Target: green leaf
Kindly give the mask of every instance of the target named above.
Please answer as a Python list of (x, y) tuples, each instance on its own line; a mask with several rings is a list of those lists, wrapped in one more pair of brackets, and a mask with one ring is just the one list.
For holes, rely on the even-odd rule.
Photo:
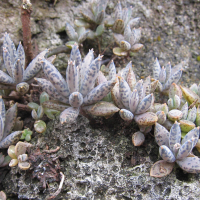
[(72, 49), (72, 48), (75, 42), (76, 44), (76, 41), (75, 41), (70, 41), (65, 44), (68, 48)]
[(46, 123), (44, 122), (45, 121), (39, 120), (35, 122), (34, 125), (35, 131), (39, 133), (44, 133), (46, 130)]
[(118, 56), (127, 56), (128, 52), (123, 50), (123, 49), (119, 47), (115, 47), (114, 49), (113, 47), (113, 53)]
[(46, 92), (42, 92), (40, 96), (40, 104), (42, 105), (43, 102), (48, 101), (49, 101), (49, 96)]
[(74, 24), (78, 27), (82, 27), (89, 28), (90, 26), (90, 24), (85, 21), (81, 19), (76, 19), (74, 22)]
[(104, 30), (104, 24), (100, 24), (97, 28), (95, 34), (97, 36), (101, 36), (103, 34)]
[(27, 106), (31, 109), (33, 110), (33, 109), (37, 110), (39, 106), (37, 103), (31, 102), (30, 103), (29, 102)]

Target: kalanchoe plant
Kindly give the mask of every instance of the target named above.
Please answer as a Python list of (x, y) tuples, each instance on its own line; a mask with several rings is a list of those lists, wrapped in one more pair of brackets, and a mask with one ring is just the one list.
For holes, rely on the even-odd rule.
[(0, 98), (0, 148), (7, 148), (12, 144), (14, 144), (19, 141), (20, 138), (22, 134), (22, 131), (18, 131), (12, 132), (13, 127), (14, 127), (17, 115), (17, 103), (7, 110), (7, 112), (6, 113), (5, 106), (4, 102), (1, 96)]
[(3, 54), (4, 64), (6, 68), (7, 73), (6, 73), (1, 70), (0, 71), (0, 89), (5, 90), (3, 89), (7, 90), (12, 89), (10, 90), (16, 89), (17, 93), (21, 95), (25, 94), (29, 89), (29, 82), (33, 81), (32, 77), (36, 76), (41, 69), (41, 66), (40, 59), (44, 58), (44, 57), (47, 52), (47, 50), (41, 52), (36, 58), (35, 57), (25, 70), (25, 55), (23, 47), (20, 42), (17, 51), (14, 44), (12, 40), (10, 39), (9, 34), (5, 33), (5, 36), (3, 46)]
[(86, 10), (85, 9), (81, 10), (82, 18), (83, 19), (79, 19), (75, 20), (74, 24), (78, 27), (80, 28), (84, 28), (89, 29), (89, 32), (87, 36), (89, 39), (93, 39), (102, 35), (104, 31), (104, 25), (105, 11), (107, 4), (108, 1), (106, 0), (93, 0), (92, 2), (91, 0), (90, 8)]
[(158, 161), (151, 167), (150, 176), (158, 177), (162, 177), (167, 175), (170, 174), (174, 166), (175, 162), (184, 170), (189, 173), (199, 173), (200, 171), (200, 159), (192, 154), (192, 150), (196, 144), (198, 140), (199, 136), (199, 127), (195, 128), (186, 134), (182, 141), (181, 140), (181, 130), (178, 122), (175, 122), (170, 131), (169, 133), (162, 125), (156, 123), (154, 131), (155, 139), (157, 143), (160, 147), (159, 149), (159, 153), (163, 160)]
[(17, 165), (18, 163), (18, 167), (22, 170), (28, 170), (30, 167), (30, 163), (27, 162), (28, 158), (28, 156), (29, 155), (25, 154), (28, 147), (33, 147), (33, 145), (29, 143), (23, 142), (19, 141), (21, 142), (18, 142), (15, 146), (13, 145), (9, 146), (8, 150), (8, 154), (12, 159), (9, 164), (10, 167), (13, 167)]
[[(110, 91), (115, 84), (115, 79), (106, 82), (99, 85), (95, 88), (95, 81), (99, 72), (101, 63), (102, 56), (98, 56), (95, 60), (93, 54), (93, 50), (90, 50), (86, 57), (85, 57), (83, 61), (81, 59), (81, 55), (78, 48), (78, 44), (75, 44), (72, 49), (70, 56), (66, 73), (66, 82), (59, 72), (51, 63), (44, 59), (42, 62), (43, 64), (43, 70), (48, 80), (36, 78), (37, 81), (44, 91), (48, 93), (50, 97), (61, 102), (66, 104), (70, 104), (71, 107), (67, 108), (61, 113), (60, 118), (61, 123), (69, 122), (70, 123), (76, 119), (79, 114), (80, 110), (83, 106), (95, 104), (105, 97)], [(116, 112), (119, 110), (118, 108)]]
[(77, 27), (76, 30), (68, 23), (66, 23), (66, 27), (65, 29), (68, 36), (70, 40), (70, 42), (69, 40), (66, 44), (67, 47), (72, 48), (72, 47), (74, 44), (75, 43), (79, 44), (79, 45), (84, 41), (85, 41), (89, 33), (89, 30), (86, 30), (85, 27)]
[(159, 62), (157, 58), (156, 58), (152, 66), (153, 70), (153, 77), (155, 80), (159, 80), (158, 89), (160, 92), (164, 92), (168, 91), (172, 83), (176, 83), (180, 80), (182, 73), (182, 69), (183, 68), (174, 66), (174, 68), (171, 68), (171, 64), (169, 63), (164, 67), (161, 68)]
[(28, 128), (26, 129), (25, 129), (22, 131), (22, 135), (20, 139), (22, 140), (26, 140), (28, 143), (31, 139), (32, 131)]

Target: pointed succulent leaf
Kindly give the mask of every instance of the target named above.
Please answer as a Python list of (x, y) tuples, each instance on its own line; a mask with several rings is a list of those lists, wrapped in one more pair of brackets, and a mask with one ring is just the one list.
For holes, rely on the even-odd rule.
[(168, 80), (171, 76), (171, 66), (170, 61), (166, 66), (165, 70), (166, 68), (166, 80)]
[(143, 84), (143, 80), (139, 80), (135, 85), (134, 89), (136, 89), (138, 93), (139, 97), (139, 102), (141, 102), (144, 97), (144, 91)]
[(166, 71), (164, 67), (165, 66), (163, 66), (160, 71), (159, 77), (159, 81), (163, 84), (165, 83), (166, 79)]
[(25, 54), (24, 49), (21, 43), (20, 41), (17, 49), (17, 58), (20, 59), (21, 64), (24, 71), (25, 63)]
[(4, 46), (3, 48), (3, 56), (4, 64), (8, 73), (12, 78), (13, 76), (13, 69), (14, 63), (12, 61), (10, 54), (6, 48)]
[(119, 80), (119, 94), (120, 92), (121, 101), (125, 107), (125, 108), (129, 109), (129, 100), (130, 92), (131, 94), (130, 88), (128, 84), (124, 79), (120, 77)]
[(145, 137), (143, 133), (139, 131), (137, 132), (135, 132), (132, 136), (132, 142), (134, 146), (140, 146), (144, 143), (145, 139)]
[(148, 95), (144, 98), (142, 100), (138, 105), (137, 110), (136, 108), (135, 114), (138, 114), (136, 115), (144, 113), (149, 110), (150, 107), (152, 103), (153, 99), (153, 94), (150, 94)]
[(177, 95), (175, 95), (173, 100), (174, 106), (175, 109), (179, 108), (181, 103), (181, 100), (179, 96)]
[(44, 110), (42, 106), (39, 106), (37, 112), (38, 119), (41, 119), (42, 118), (44, 114)]
[(150, 91), (151, 89), (151, 80), (149, 75), (144, 81), (143, 84), (143, 92), (144, 96), (148, 95), (152, 92)]
[(171, 151), (176, 143), (180, 143), (181, 139), (181, 130), (179, 124), (180, 123), (175, 122), (171, 128), (170, 130), (169, 139), (169, 149), (170, 147)]
[(192, 122), (195, 122), (196, 118), (196, 116), (197, 110), (195, 105), (193, 108), (189, 109), (187, 119), (188, 120)]
[(69, 61), (68, 63), (67, 72), (66, 79), (68, 86), (70, 94), (71, 93), (80, 91), (79, 90), (79, 83), (78, 70), (76, 66), (74, 61)]
[(166, 128), (158, 123), (155, 123), (154, 134), (156, 142), (159, 146), (165, 145), (165, 146), (169, 147), (169, 133)]
[(156, 114), (151, 112), (147, 112), (139, 115), (135, 115), (134, 118), (136, 122), (139, 126), (151, 126), (155, 124), (157, 122), (158, 118)]
[(81, 13), (83, 17), (85, 20), (86, 21), (90, 23), (95, 23), (94, 19), (95, 21), (94, 16), (91, 10), (87, 9), (88, 10), (81, 10)]
[(75, 65), (78, 66), (80, 65), (82, 61), (81, 60), (81, 55), (77, 44), (75, 43), (72, 48), (72, 50), (70, 54), (70, 59), (71, 61), (75, 61)]
[(177, 160), (180, 160), (188, 156), (191, 152), (193, 148), (193, 143), (195, 139), (193, 138), (191, 139), (186, 141), (180, 148), (176, 157)]
[(24, 69), (23, 68), (20, 58), (19, 60), (18, 58), (14, 65), (13, 70), (13, 78), (15, 82), (15, 83), (19, 83), (22, 82)]
[(120, 1), (118, 1), (115, 11), (115, 17), (113, 18), (118, 19), (122, 19), (122, 7)]
[(198, 105), (196, 116), (196, 125), (199, 126), (200, 126), (200, 109)]
[(70, 39), (70, 40), (77, 41), (78, 41), (78, 35), (74, 28), (68, 23), (66, 23), (65, 29), (67, 34)]
[(8, 75), (2, 71), (0, 69), (0, 83), (11, 85), (16, 83), (15, 82), (13, 79), (14, 78), (12, 78)]
[(136, 113), (135, 112), (139, 103), (139, 96), (137, 90), (136, 89), (134, 90), (133, 91), (130, 95), (129, 100), (129, 108), (132, 113)]
[(178, 160), (176, 161), (179, 166), (185, 171), (189, 173), (200, 173), (200, 160), (199, 158), (195, 156), (196, 157), (188, 157), (181, 159), (183, 160)]
[(153, 69), (153, 75), (154, 79), (159, 80), (159, 77), (161, 69), (158, 59), (156, 58), (154, 62), (152, 67)]
[(105, 16), (105, 12), (103, 9), (102, 11), (98, 13), (95, 17), (95, 20), (96, 24), (101, 24), (103, 21)]
[(48, 79), (54, 86), (57, 90), (57, 92), (64, 96), (64, 97), (68, 97), (69, 96), (69, 92), (68, 87), (66, 82), (60, 73), (50, 62), (45, 59), (44, 58), (42, 62), (43, 66), (43, 70), (45, 74)]
[(68, 123), (73, 123), (75, 121), (79, 114), (79, 108), (76, 108), (70, 107), (66, 109), (60, 114), (60, 120), (61, 124)]
[(126, 80), (129, 86), (131, 91), (133, 91), (134, 88), (136, 83), (136, 78), (132, 68), (132, 64), (131, 62), (131, 67), (129, 67), (129, 70), (127, 75)]
[(159, 153), (163, 160), (165, 160), (167, 162), (171, 163), (175, 162), (176, 159), (173, 153), (172, 152), (167, 146), (163, 145), (161, 147), (160, 145), (159, 152)]
[(182, 92), (180, 88), (177, 84), (173, 83), (172, 83), (170, 87), (169, 94), (169, 98), (173, 98), (175, 95), (179, 96), (180, 100), (182, 96)]
[(12, 133), (5, 138), (0, 142), (0, 149), (7, 148), (11, 145), (17, 143), (21, 137), (22, 133), (22, 131), (16, 131)]
[(153, 93), (156, 89), (159, 83), (159, 82), (160, 81), (156, 80), (152, 82), (151, 83), (151, 88), (150, 93)]
[(166, 120), (166, 113), (165, 115), (164, 111), (157, 111), (156, 114), (158, 117), (158, 123), (160, 124), (164, 124)]
[(131, 29), (129, 25), (127, 25), (124, 31), (124, 40), (129, 41), (130, 36), (131, 38), (131, 33), (132, 33)]
[(110, 80), (116, 77), (116, 70), (115, 65), (113, 60), (112, 60), (109, 66), (109, 80)]
[(54, 99), (59, 100), (61, 102), (65, 103), (69, 103), (68, 98), (63, 97), (62, 95), (58, 93), (56, 89), (51, 82), (45, 79), (39, 78), (35, 78), (35, 79), (40, 87), (42, 87), (42, 90), (46, 92), (48, 95)]
[(88, 29), (87, 31), (86, 31), (82, 34), (79, 36), (78, 41), (79, 44), (83, 43), (87, 38), (90, 32)]
[(125, 23), (125, 27), (127, 25), (131, 25), (129, 23), (132, 13), (132, 7), (131, 6), (128, 8), (124, 8), (123, 11), (122, 19), (123, 19)]
[(163, 160), (159, 160), (161, 161), (158, 161), (155, 163), (154, 164), (151, 168), (150, 172), (150, 176), (155, 177), (160, 177), (158, 178), (163, 177), (169, 175), (173, 169), (175, 163), (170, 163)]
[(0, 114), (3, 120), (3, 124), (5, 121), (6, 112), (5, 108), (4, 99), (3, 101), (2, 96), (0, 96)]
[(170, 87), (172, 83), (176, 83), (180, 80), (182, 73), (182, 69), (181, 69), (177, 71), (167, 80), (167, 81), (164, 86), (163, 90), (168, 90)]
[(116, 79), (111, 79), (113, 80), (107, 81), (99, 85), (89, 92), (84, 98), (84, 104), (87, 105), (95, 103), (101, 100), (109, 93), (116, 83)]
[(60, 115), (60, 111), (52, 109), (46, 108), (44, 108), (44, 112), (49, 119), (55, 119), (55, 115), (56, 116)]
[(5, 47), (8, 51), (10, 54), (11, 59), (12, 63), (16, 63), (15, 62), (17, 58), (17, 52), (14, 44), (9, 35), (10, 34), (5, 33), (4, 38), (3, 47)]
[(200, 103), (200, 97), (195, 93), (188, 88), (184, 87), (185, 86), (180, 86), (180, 87), (182, 91), (183, 96), (188, 103), (191, 104), (195, 101), (196, 101), (196, 105), (199, 105)]
[(127, 80), (127, 76), (129, 72), (129, 69), (132, 68), (132, 61), (130, 61), (122, 71), (122, 75), (121, 75), (124, 80)]
[(0, 142), (3, 138), (4, 128), (4, 120), (0, 114)]
[(33, 109), (31, 113), (31, 115), (34, 120), (38, 120), (39, 118), (35, 109)]
[(115, 105), (117, 105), (117, 107), (122, 108), (124, 108), (124, 105), (122, 104), (120, 95), (119, 90), (119, 81), (117, 78), (117, 81), (115, 85), (111, 91), (112, 100), (114, 101)]
[(98, 75), (100, 69), (101, 61), (102, 57), (100, 55), (94, 60), (93, 60), (88, 69), (86, 73), (81, 86), (80, 91), (84, 98), (86, 95), (94, 86), (96, 78)]
[(185, 136), (181, 142), (183, 144), (187, 141), (193, 138), (195, 139), (193, 142), (193, 148), (195, 146), (198, 141), (199, 135), (199, 127), (198, 127), (196, 128), (195, 128), (188, 132)]
[(37, 103), (31, 102), (27, 104), (28, 107), (33, 110), (33, 109), (37, 110), (39, 106)]
[(171, 97), (169, 100), (168, 98), (167, 105), (168, 103), (169, 110), (171, 110), (175, 108), (173, 99)]
[(196, 93), (197, 95), (198, 91), (198, 87), (196, 83), (195, 83), (191, 85), (189, 89)]
[(83, 97), (81, 93), (77, 92), (73, 92), (69, 97), (69, 103), (72, 107), (77, 108), (81, 106), (83, 102)]
[(4, 134), (3, 138), (4, 138), (9, 134), (10, 134), (15, 124), (17, 116), (17, 103), (15, 103), (12, 107), (7, 110), (5, 119)]
[(131, 45), (132, 46), (138, 43), (141, 37), (141, 28), (137, 29), (133, 29), (132, 32), (131, 36), (128, 41)]
[(129, 21), (128, 24), (130, 27), (136, 27), (134, 26), (138, 25), (140, 18), (138, 17), (136, 18), (134, 18)]
[(107, 82), (107, 80), (103, 73), (100, 71), (99, 71), (96, 81), (96, 85), (99, 85), (105, 82)]
[(125, 121), (131, 121), (132, 120), (134, 116), (130, 111), (125, 109), (121, 109), (119, 112), (120, 117)]
[(43, 51), (34, 58), (27, 67), (25, 71), (24, 72), (23, 77), (23, 81), (27, 81), (34, 77), (35, 75), (39, 73), (39, 72), (42, 68), (42, 65), (41, 61), (45, 56), (47, 54), (48, 50), (47, 49)]
[(92, 115), (97, 116), (103, 116), (105, 117), (110, 116), (114, 114), (120, 110), (120, 109), (113, 104), (113, 103), (101, 101), (101, 102), (96, 103), (95, 105), (85, 106), (83, 108), (86, 112)]

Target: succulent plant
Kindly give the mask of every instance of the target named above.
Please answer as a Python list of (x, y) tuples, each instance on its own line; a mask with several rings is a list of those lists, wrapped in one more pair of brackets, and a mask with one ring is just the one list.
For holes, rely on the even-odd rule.
[(6, 113), (5, 106), (4, 102), (1, 96), (0, 98), (0, 148), (7, 148), (12, 144), (14, 144), (19, 141), (20, 138), (22, 134), (22, 131), (18, 131), (12, 132), (13, 127), (14, 127), (17, 115), (17, 103), (7, 110), (7, 112)]
[(32, 131), (28, 128), (26, 129), (25, 129), (22, 131), (22, 135), (20, 139), (22, 140), (26, 140), (28, 143), (31, 139)]
[(43, 66), (43, 70), (48, 80), (36, 78), (37, 81), (44, 91), (48, 93), (50, 97), (61, 102), (66, 104), (70, 104), (71, 106), (63, 111), (60, 115), (60, 119), (61, 123), (72, 122), (76, 119), (79, 114), (81, 107), (94, 104), (98, 102), (106, 96), (110, 91), (115, 84), (115, 79), (106, 82), (99, 85), (95, 88), (95, 81), (99, 72), (100, 68), (101, 60), (102, 56), (98, 56), (95, 60), (93, 54), (93, 50), (90, 50), (89, 52), (82, 62), (80, 53), (77, 44), (75, 44), (72, 49), (70, 56), (70, 61), (68, 61), (68, 67), (66, 73), (66, 82), (65, 80), (58, 71), (51, 63), (44, 59), (42, 60)]
[(17, 51), (14, 44), (12, 40), (10, 39), (9, 34), (5, 33), (4, 41), (3, 46), (3, 54), (4, 64), (6, 68), (7, 73), (6, 73), (1, 70), (0, 71), (0, 89), (5, 90), (10, 90), (16, 89), (17, 93), (21, 95), (25, 94), (29, 89), (29, 85), (28, 82), (31, 82), (33, 77), (37, 75), (41, 69), (41, 64), (40, 60), (44, 57), (47, 52), (47, 50), (46, 50), (42, 52), (33, 59), (26, 69), (25, 68), (25, 55), (23, 47), (20, 42)]
[(136, 52), (140, 50), (143, 46), (143, 44), (138, 43), (141, 37), (141, 28), (135, 29), (135, 28), (131, 30), (131, 28), (129, 24), (125, 27), (124, 35), (114, 33), (114, 38), (116, 42), (119, 46), (120, 47), (117, 47), (113, 48), (113, 52), (115, 55), (122, 56), (127, 56), (129, 52)]
[(66, 25), (65, 29), (68, 36), (70, 40), (70, 42), (69, 40), (66, 44), (67, 47), (72, 48), (72, 47), (74, 44), (75, 43), (79, 44), (79, 45), (84, 41), (85, 41), (89, 33), (89, 30), (86, 30), (85, 27), (77, 27), (76, 30), (68, 23), (66, 23)]
[(86, 10), (85, 9), (81, 10), (82, 18), (75, 20), (74, 24), (78, 27), (79, 30), (84, 30), (83, 28), (89, 29), (89, 31), (87, 37), (87, 38), (91, 39), (95, 39), (94, 38), (102, 35), (104, 31), (104, 25), (105, 11), (107, 4), (108, 0), (102, 0), (96, 1), (98, 0), (93, 0), (92, 2), (91, 0), (90, 8)]
[(13, 167), (17, 165), (18, 163), (18, 167), (23, 170), (26, 170), (30, 168), (30, 163), (27, 162), (28, 158), (28, 156), (29, 155), (25, 154), (28, 147), (32, 147), (33, 145), (29, 143), (23, 142), (19, 141), (21, 142), (18, 142), (15, 146), (13, 145), (9, 146), (8, 150), (8, 154), (12, 159), (9, 164), (10, 167)]
[(180, 80), (182, 73), (182, 64), (174, 66), (175, 67), (171, 68), (171, 64), (169, 63), (164, 67), (161, 68), (159, 62), (157, 58), (156, 58), (154, 62), (152, 67), (153, 69), (153, 77), (155, 80), (159, 80), (158, 89), (161, 92), (166, 92), (170, 87), (172, 83), (176, 83)]
[(194, 155), (192, 154), (192, 150), (195, 145), (197, 144), (199, 136), (199, 127), (195, 128), (188, 132), (185, 136), (181, 142), (181, 130), (180, 126), (178, 122), (175, 122), (171, 128), (170, 132), (169, 132), (161, 125), (157, 123), (155, 125), (154, 133), (156, 142), (160, 146), (159, 151), (159, 153), (163, 160), (158, 161), (151, 167), (150, 176), (158, 177), (162, 177), (168, 175), (172, 170), (175, 163), (175, 162), (184, 170), (189, 173), (199, 173), (200, 171), (200, 159)]
[(5, 193), (2, 191), (0, 193), (0, 199), (2, 200), (6, 200), (6, 198), (7, 198)]
[[(11, 160), (10, 156), (4, 156), (0, 151), (0, 167), (4, 167), (8, 165)], [(0, 197), (0, 199), (1, 199), (1, 198)]]

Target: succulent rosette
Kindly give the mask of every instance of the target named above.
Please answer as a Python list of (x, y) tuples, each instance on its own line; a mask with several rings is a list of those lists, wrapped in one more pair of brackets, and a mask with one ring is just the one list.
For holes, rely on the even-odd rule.
[(158, 123), (155, 124), (154, 135), (155, 135), (155, 139), (157, 143), (160, 147), (159, 149), (159, 153), (163, 160), (158, 161), (151, 167), (150, 176), (158, 177), (162, 177), (168, 175), (172, 170), (174, 166), (175, 162), (184, 170), (189, 173), (199, 173), (200, 171), (200, 160), (197, 156), (193, 155), (192, 150), (194, 148), (198, 141), (199, 135), (199, 127), (195, 128), (188, 132), (185, 136), (181, 142), (181, 129), (178, 122), (175, 122), (171, 128), (169, 133), (163, 126)]

